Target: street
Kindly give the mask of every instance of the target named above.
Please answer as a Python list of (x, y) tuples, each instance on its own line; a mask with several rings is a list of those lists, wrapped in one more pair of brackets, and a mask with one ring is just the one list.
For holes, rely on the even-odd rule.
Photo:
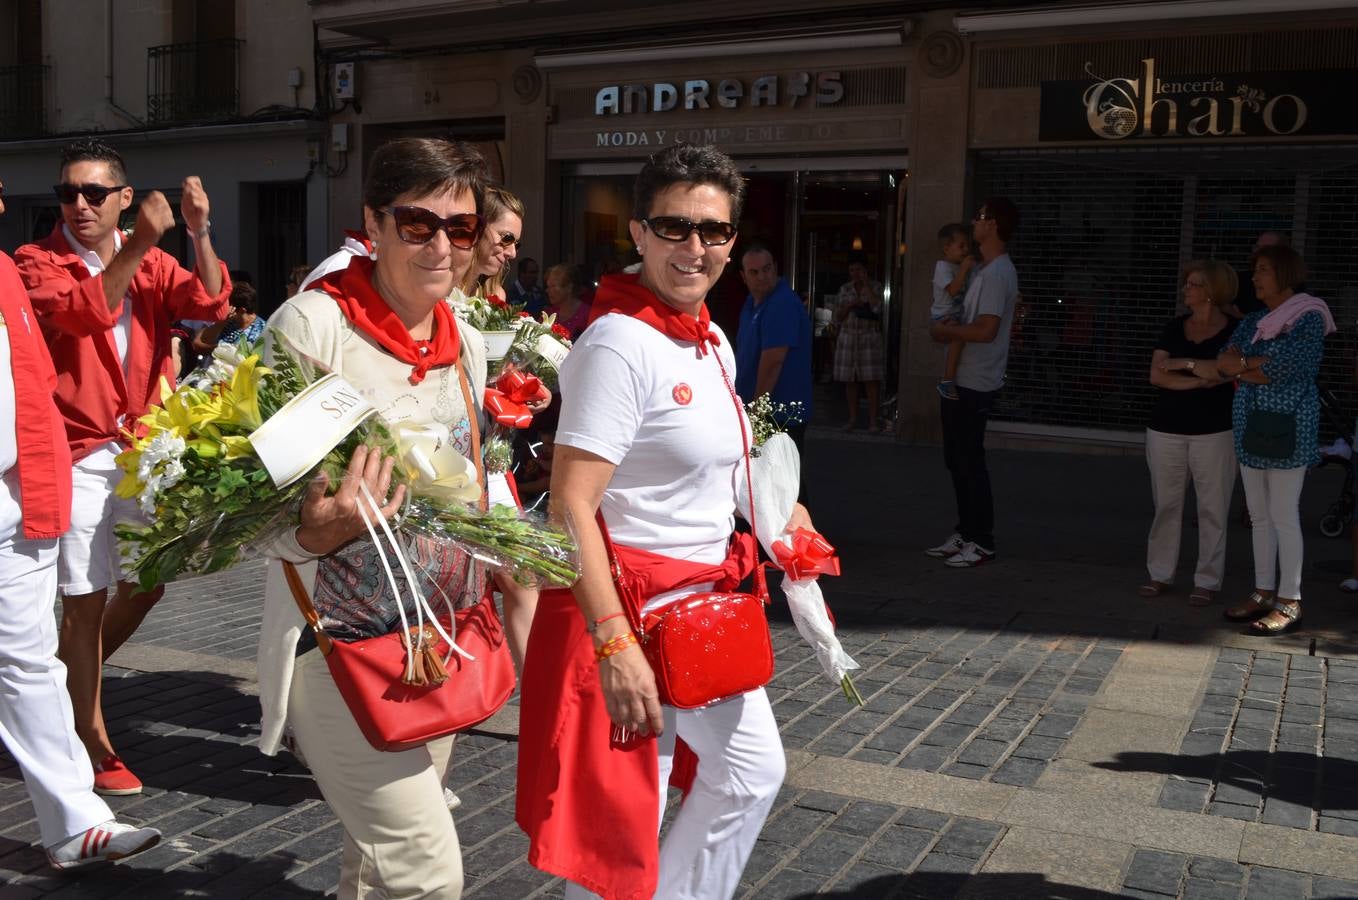
[[(1220, 617), (1223, 601), (1202, 610), (1186, 605), (1197, 533), (1185, 522), (1183, 564), (1174, 591), (1154, 600), (1138, 598), (1151, 504), (1144, 457), (992, 451), (999, 558), (991, 566), (953, 571), (920, 553), (952, 531), (952, 496), (939, 451), (814, 428), (809, 439), (810, 505), (818, 527), (840, 549), (845, 575), (822, 582), (847, 650), (862, 666), (855, 680), (868, 705), (855, 710), (819, 670), (782, 610), (772, 613), (779, 669), (769, 688), (788, 755), (788, 779), (745, 872), (742, 896), (749, 898), (1153, 898), (1279, 900), (1358, 898), (1358, 666), (1351, 600), (1334, 586), (1349, 571), (1349, 541), (1321, 537), (1316, 524), (1340, 486), (1331, 469), (1311, 474), (1301, 503), (1307, 548), (1304, 626), (1279, 640), (1251, 638)], [(338, 878), (341, 829), (303, 767), (287, 754), (269, 759), (256, 751), (258, 707), (253, 673), (264, 565), (254, 560), (225, 573), (173, 585), (143, 627), (106, 667), (104, 707), (115, 745), (147, 786), (143, 795), (109, 799), (120, 819), (162, 829), (162, 845), (119, 866), (70, 874), (51, 873), (36, 847), (37, 827), (16, 768), (7, 756), (0, 770), (0, 900), (124, 897), (301, 898), (333, 894)], [(512, 820), (517, 728), (517, 702), (457, 742), (451, 784), (463, 801), (456, 813), (469, 898), (560, 897), (562, 883), (526, 865), (526, 840)], [(1234, 603), (1251, 589), (1251, 554), (1237, 487), (1223, 599)]]

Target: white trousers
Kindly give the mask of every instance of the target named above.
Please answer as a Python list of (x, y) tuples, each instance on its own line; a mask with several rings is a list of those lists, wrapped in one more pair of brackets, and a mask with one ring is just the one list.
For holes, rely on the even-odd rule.
[(42, 843), (49, 847), (114, 817), (106, 803), (93, 792), (93, 770), (86, 750), (75, 733), (73, 712), (67, 688), (67, 669), (56, 656), (58, 641), (54, 612), (57, 589), (58, 540), (26, 540), (22, 536), (16, 490), (10, 491), (17, 479), (6, 476), (0, 490), (0, 543), (0, 739), (20, 766), (39, 824)]
[(1179, 559), (1185, 491), (1191, 476), (1197, 500), (1198, 530), (1198, 555), (1194, 586), (1214, 591), (1219, 589), (1223, 578), (1229, 510), (1238, 464), (1235, 456), (1232, 431), (1200, 435), (1173, 434), (1146, 429), (1146, 452), (1155, 510), (1148, 538), (1147, 567), (1151, 580), (1168, 584), (1173, 582)]
[[(742, 873), (785, 776), (785, 758), (777, 726), (766, 693), (762, 688), (713, 706), (689, 711), (663, 707), (665, 732), (658, 741), (660, 786), (657, 826), (665, 811), (666, 789), (673, 762), (676, 735), (684, 740), (700, 758), (694, 783), (660, 846), (659, 877), (655, 900), (727, 900), (735, 895)], [(571, 882), (565, 890), (564, 900), (585, 900), (598, 896)]]
[(1253, 550), (1256, 589), (1275, 590), (1280, 599), (1300, 599), (1304, 544), (1299, 512), (1299, 501), (1307, 467), (1283, 469), (1259, 469), (1242, 466), (1240, 470), (1252, 523)]
[(462, 894), (463, 872), (457, 833), (443, 794), (443, 783), (451, 758), (453, 737), (443, 738), (409, 750), (384, 753), (373, 748), (363, 736), (339, 692), (319, 650), (313, 650), (297, 658), (288, 703), (288, 718), (298, 745), (324, 797), (345, 828), (338, 898), (351, 900), (458, 900)]

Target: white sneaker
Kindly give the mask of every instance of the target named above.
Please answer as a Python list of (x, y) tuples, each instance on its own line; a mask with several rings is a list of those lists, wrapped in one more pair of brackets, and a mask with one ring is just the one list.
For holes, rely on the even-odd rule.
[(994, 551), (985, 549), (973, 542), (965, 542), (958, 552), (946, 558), (945, 565), (959, 568), (980, 566), (994, 560), (996, 555)]
[(958, 553), (963, 547), (965, 543), (960, 533), (953, 533), (946, 541), (937, 546), (929, 548), (924, 551), (927, 556), (946, 559)]
[(161, 840), (161, 832), (153, 828), (138, 828), (112, 819), (89, 829), (47, 849), (47, 857), (50, 865), (56, 869), (69, 869), (102, 862), (110, 862), (131, 856), (155, 846)]
[(444, 787), (443, 794), (446, 806), (449, 811), (455, 810), (462, 804), (459, 796), (449, 788)]

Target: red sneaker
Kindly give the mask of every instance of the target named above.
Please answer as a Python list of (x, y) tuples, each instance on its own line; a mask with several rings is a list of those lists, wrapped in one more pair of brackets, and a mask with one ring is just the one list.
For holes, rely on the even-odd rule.
[(125, 765), (116, 754), (110, 754), (94, 766), (94, 791), (99, 794), (110, 796), (123, 796), (141, 794), (144, 784)]

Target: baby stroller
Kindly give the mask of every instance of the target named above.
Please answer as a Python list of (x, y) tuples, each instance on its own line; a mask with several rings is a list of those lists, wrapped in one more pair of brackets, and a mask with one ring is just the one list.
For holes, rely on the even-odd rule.
[(1331, 538), (1341, 536), (1352, 519), (1355, 506), (1354, 482), (1355, 478), (1353, 436), (1349, 423), (1353, 421), (1345, 412), (1335, 395), (1329, 390), (1321, 388), (1319, 394), (1322, 414), (1328, 426), (1339, 436), (1331, 445), (1321, 448), (1321, 461), (1317, 469), (1332, 465), (1340, 466), (1344, 473), (1343, 483), (1338, 496), (1320, 519), (1319, 526), (1322, 534)]

